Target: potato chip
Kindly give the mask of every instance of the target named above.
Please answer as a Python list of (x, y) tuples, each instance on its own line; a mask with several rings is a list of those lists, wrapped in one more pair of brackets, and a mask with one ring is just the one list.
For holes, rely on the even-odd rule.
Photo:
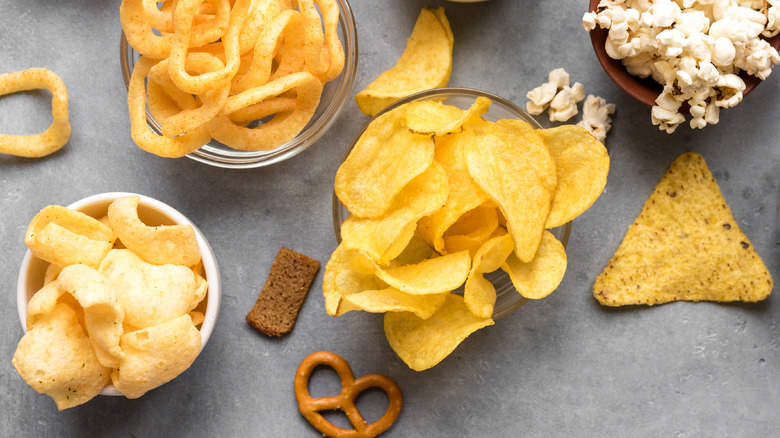
[(34, 388), (37, 392), (50, 395), (60, 410), (76, 406), (86, 402), (98, 394), (110, 381), (110, 370), (99, 363), (89, 339), (80, 325), (75, 311), (66, 304), (59, 303), (44, 314), (40, 315), (30, 329), (19, 342), (12, 360), (14, 367), (27, 384)]
[(528, 262), (532, 259), (541, 241), (542, 235), (557, 184), (555, 163), (540, 137), (533, 131), (512, 130), (500, 125), (489, 125), (483, 134), (465, 146), (466, 162), (469, 173), (474, 180), (499, 206), (506, 220), (508, 230), (515, 244), (515, 253), (521, 261)]
[(593, 204), (602, 192), (606, 184), (610, 161), (606, 148), (585, 128), (575, 125), (562, 125), (557, 127), (538, 131), (555, 162), (558, 182), (549, 215), (547, 219), (546, 228), (555, 228), (573, 220)]
[(562, 280), (567, 266), (567, 257), (563, 245), (549, 231), (545, 231), (540, 245), (532, 261), (527, 263), (521, 262), (514, 254), (510, 254), (505, 263), (501, 266), (504, 271), (508, 273), (514, 286), (521, 295), (530, 299), (540, 299), (552, 293), (558, 286)]
[(48, 89), (52, 95), (52, 123), (43, 133), (26, 136), (20, 135), (0, 134), (0, 153), (26, 157), (42, 157), (58, 151), (67, 143), (71, 132), (68, 109), (68, 94), (64, 83), (56, 74), (49, 70), (41, 68), (33, 68), (22, 71), (0, 74), (0, 96), (18, 92), (36, 89)]
[(499, 226), (498, 215), (498, 209), (491, 201), (464, 214), (451, 226), (447, 230), (444, 236), (445, 253), (451, 253), (463, 250), (468, 250), (470, 255), (474, 256), (479, 248), (490, 238), (496, 235), (505, 233), (506, 229)]
[(467, 111), (452, 105), (446, 105), (439, 101), (431, 101), (427, 100), (410, 102), (406, 108), (406, 118), (409, 130), (418, 134), (442, 136), (460, 131), (464, 123), (487, 112), (491, 103), (490, 99), (480, 95)]
[(738, 301), (755, 302), (767, 298), (772, 291), (773, 281), (771, 274), (735, 220), (702, 156), (695, 153), (684, 153), (673, 162), (644, 205), (642, 211), (628, 230), (624, 239), (608, 264), (596, 280), (593, 289), (594, 295), (601, 304), (609, 306), (634, 305), (640, 304), (651, 305), (680, 300), (689, 301)]
[(492, 318), (479, 318), (469, 311), (461, 296), (453, 294), (448, 294), (445, 303), (434, 315), (427, 319), (421, 319), (409, 312), (389, 312), (384, 315), (384, 331), (390, 345), (399, 357), (413, 370), (421, 371), (432, 367), (444, 359), (467, 337), (475, 331), (494, 324)]
[(374, 116), (387, 106), (405, 96), (428, 89), (443, 87), (447, 85), (451, 73), (452, 63), (453, 36), (442, 6), (436, 9), (422, 8), (405, 49), (395, 66), (383, 73), (355, 97), (359, 109), (368, 116)]
[(341, 225), (341, 236), (346, 248), (362, 250), (373, 259), (382, 264), (386, 264), (402, 252), (414, 234), (417, 222), (420, 218), (437, 210), (443, 206), (448, 197), (449, 189), (447, 182), (447, 177), (442, 167), (434, 161), (430, 167), (407, 184), (396, 197), (387, 215), (377, 219), (360, 218), (356, 216), (351, 216)]
[(464, 214), (483, 204), (490, 199), (486, 192), (481, 189), (468, 172), (467, 168), (464, 148), (470, 143), (476, 141), (476, 132), (472, 130), (467, 130), (458, 134), (441, 137), (435, 137), (435, 160), (441, 163), (447, 173), (450, 190), (450, 194), (443, 208), (424, 218), (419, 223), (420, 234), (438, 253), (445, 253), (445, 248), (443, 236), (446, 230)]
[(476, 316), (482, 318), (491, 318), (496, 300), (496, 291), (492, 283), (484, 278), (483, 274), (492, 272), (499, 269), (513, 251), (514, 244), (509, 233), (493, 238), (484, 243), (476, 252), (464, 289), (464, 302), (469, 310)]
[(112, 227), (124, 245), (149, 263), (158, 264), (173, 264), (187, 266), (192, 266), (200, 261), (200, 251), (194, 229), (189, 225), (171, 225), (149, 226), (143, 223), (138, 215), (139, 196), (127, 196), (113, 200), (108, 209), (108, 215)]
[(443, 305), (449, 292), (436, 294), (416, 295), (406, 293), (394, 288), (388, 288), (379, 290), (373, 290), (346, 295), (339, 309), (342, 313), (353, 310), (361, 310), (374, 313), (397, 312), (409, 312), (421, 319), (428, 319)]
[(323, 277), (323, 292), (326, 312), (332, 316), (339, 316), (347, 310), (341, 308), (344, 297), (351, 294), (373, 290), (385, 289), (389, 286), (374, 275), (372, 262), (359, 252), (346, 249), (343, 244), (336, 248), (326, 265)]
[(379, 217), (389, 210), (395, 197), (409, 182), (428, 168), (432, 164), (434, 153), (434, 143), (431, 137), (415, 134), (403, 129), (404, 121), (403, 110), (394, 110), (380, 116), (368, 126), (338, 170), (335, 179), (335, 191), (339, 199), (352, 214), (362, 217), (371, 218)]
[(34, 256), (48, 262), (62, 267), (80, 263), (96, 268), (114, 244), (117, 236), (111, 229), (88, 215), (59, 206), (50, 205), (42, 209), (30, 222), (25, 237), (25, 242)]
[(160, 265), (149, 264), (131, 251), (119, 249), (112, 250), (99, 267), (99, 272), (103, 274), (111, 284), (118, 300), (124, 310), (127, 323), (135, 327), (142, 328), (156, 325), (193, 310), (205, 296), (208, 285), (205, 279), (186, 267), (172, 264)]
[(471, 259), (467, 250), (455, 253), (427, 259), (419, 263), (392, 268), (384, 268), (372, 261), (375, 275), (385, 283), (406, 293), (418, 295), (437, 294), (455, 290), (467, 279), (471, 264)]
[(128, 398), (138, 398), (148, 391), (173, 379), (189, 368), (201, 350), (201, 335), (187, 313), (159, 325), (128, 333), (122, 335), (120, 345), (126, 356), (120, 363), (120, 367), (111, 373), (111, 380), (118, 391)]

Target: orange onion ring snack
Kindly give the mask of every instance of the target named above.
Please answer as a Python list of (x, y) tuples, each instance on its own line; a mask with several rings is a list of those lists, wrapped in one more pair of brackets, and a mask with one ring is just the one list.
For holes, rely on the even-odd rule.
[(49, 70), (42, 68), (31, 68), (23, 71), (0, 74), (0, 96), (22, 91), (37, 89), (48, 89), (52, 94), (52, 122), (48, 129), (42, 133), (27, 136), (19, 135), (0, 134), (0, 153), (26, 157), (42, 157), (55, 152), (67, 143), (71, 130), (68, 109), (68, 94), (64, 83), (56, 74)]

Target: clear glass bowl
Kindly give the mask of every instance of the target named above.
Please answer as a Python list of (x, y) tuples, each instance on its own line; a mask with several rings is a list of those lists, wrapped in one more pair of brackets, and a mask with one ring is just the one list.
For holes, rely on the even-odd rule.
[[(515, 104), (501, 97), (484, 91), (467, 88), (444, 88), (424, 91), (406, 97), (394, 103), (383, 110), (368, 122), (355, 137), (344, 156), (344, 160), (348, 156), (357, 141), (370, 123), (377, 117), (399, 106), (410, 102), (424, 100), (435, 100), (466, 109), (480, 96), (489, 98), (492, 102), (488, 112), (482, 116), (487, 120), (494, 121), (501, 119), (520, 119), (530, 124), (537, 129), (542, 128), (537, 121)], [(529, 301), (517, 292), (508, 275), (501, 269), (485, 275), (485, 278), (492, 282), (496, 290), (497, 298), (494, 309), (493, 319), (498, 319), (510, 313)], [(334, 192), (332, 199), (332, 210), (334, 230), (337, 241), (341, 243), (341, 225), (350, 213), (339, 200)], [(571, 231), (571, 222), (550, 230), (555, 236), (566, 247)], [(455, 292), (462, 293), (462, 288)]]
[[(345, 54), (345, 66), (339, 77), (325, 84), (319, 106), (307, 126), (291, 141), (275, 149), (267, 151), (245, 151), (233, 149), (217, 141), (213, 140), (199, 149), (187, 155), (191, 159), (217, 167), (228, 168), (255, 168), (273, 164), (291, 158), (314, 144), (335, 122), (351, 93), (354, 83), (357, 69), (358, 49), (357, 31), (352, 10), (347, 0), (336, 0), (339, 10), (339, 35)], [(134, 65), (141, 55), (129, 45), (123, 32), (120, 41), (120, 62), (125, 85), (128, 86)], [(147, 109), (147, 122), (151, 129), (160, 135), (162, 126), (155, 120)]]

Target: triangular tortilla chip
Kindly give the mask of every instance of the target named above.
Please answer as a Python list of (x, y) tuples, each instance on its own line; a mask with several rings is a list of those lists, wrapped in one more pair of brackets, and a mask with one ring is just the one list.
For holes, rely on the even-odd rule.
[(640, 215), (630, 227), (623, 241), (605, 269), (597, 278), (594, 285), (594, 295), (603, 305), (614, 306), (642, 304), (651, 305), (681, 300), (688, 301), (737, 301), (756, 302), (764, 299), (771, 293), (773, 281), (767, 268), (737, 224), (702, 156), (694, 153), (686, 153), (676, 159), (646, 202)]

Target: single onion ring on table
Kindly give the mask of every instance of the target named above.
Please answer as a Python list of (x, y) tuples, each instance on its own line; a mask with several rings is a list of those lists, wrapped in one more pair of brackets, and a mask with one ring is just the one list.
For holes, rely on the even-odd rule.
[(62, 80), (52, 71), (42, 68), (31, 68), (17, 72), (0, 74), (0, 96), (22, 91), (37, 89), (48, 89), (52, 94), (52, 122), (45, 132), (28, 136), (20, 135), (0, 134), (0, 153), (26, 157), (42, 157), (55, 152), (67, 143), (71, 132), (69, 121), (67, 90)]

